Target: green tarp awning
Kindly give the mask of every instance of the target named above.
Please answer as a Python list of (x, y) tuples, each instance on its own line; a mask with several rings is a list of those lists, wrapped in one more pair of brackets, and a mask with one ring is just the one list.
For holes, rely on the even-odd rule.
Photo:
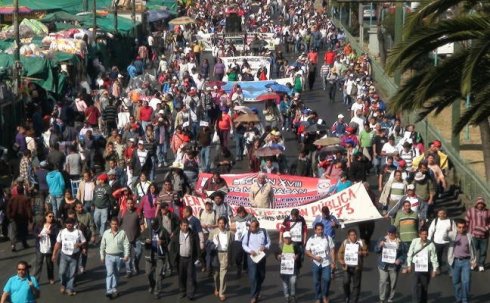
[[(97, 27), (104, 31), (109, 32), (115, 32), (114, 21), (114, 15), (110, 14), (106, 16), (97, 16)], [(130, 34), (135, 26), (139, 25), (139, 21), (133, 24), (132, 20), (118, 16), (118, 32), (125, 34)], [(83, 20), (81, 23), (86, 27), (91, 27), (93, 24), (93, 14), (88, 14), (83, 16)]]
[(147, 4), (146, 5), (149, 10), (154, 10), (161, 9), (163, 6), (167, 8), (167, 10), (170, 14), (177, 15), (178, 11), (178, 6), (177, 1), (173, 0), (147, 0)]
[[(28, 77), (33, 78), (32, 82), (39, 84), (44, 89), (54, 93), (58, 93), (62, 91), (63, 87), (59, 86), (59, 83), (64, 83), (60, 77), (57, 67), (58, 63), (67, 61), (72, 64), (78, 64), (79, 60), (75, 55), (59, 52), (53, 52), (52, 58), (34, 57), (27, 57), (21, 56), (20, 60), (22, 65), (22, 77)], [(14, 56), (7, 54), (0, 54), (0, 66), (5, 69), (9, 69), (13, 67), (15, 63)]]
[(49, 22), (66, 21), (79, 21), (83, 20), (83, 18), (79, 16), (73, 15), (63, 11), (60, 11), (48, 14), (39, 21), (45, 22)]
[[(33, 10), (55, 10), (57, 11), (62, 10), (74, 14), (84, 11), (83, 4), (84, 0), (19, 0), (19, 5), (28, 7)], [(97, 9), (102, 10), (109, 10), (111, 6), (111, 0), (96, 0)], [(3, 0), (0, 2), (0, 6), (13, 6), (13, 0)], [(88, 0), (89, 10), (92, 8), (93, 1)]]

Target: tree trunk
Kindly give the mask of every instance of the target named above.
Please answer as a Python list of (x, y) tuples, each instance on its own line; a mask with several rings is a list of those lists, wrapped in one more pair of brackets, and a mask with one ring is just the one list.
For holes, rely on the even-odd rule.
[(483, 157), (485, 169), (485, 175), (487, 183), (490, 183), (490, 129), (490, 122), (487, 118), (479, 124), (481, 140), (482, 142)]

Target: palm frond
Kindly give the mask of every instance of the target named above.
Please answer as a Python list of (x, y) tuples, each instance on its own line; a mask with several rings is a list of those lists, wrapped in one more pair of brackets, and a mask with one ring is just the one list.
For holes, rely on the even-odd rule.
[(471, 91), (473, 75), (475, 74), (477, 67), (479, 72), (486, 69), (482, 65), (482, 61), (485, 56), (490, 56), (490, 31), (488, 31), (488, 35), (486, 39), (481, 39), (474, 42), (470, 49), (464, 65), (463, 66), (463, 71), (461, 83), (461, 90), (464, 96), (465, 95), (469, 94)]

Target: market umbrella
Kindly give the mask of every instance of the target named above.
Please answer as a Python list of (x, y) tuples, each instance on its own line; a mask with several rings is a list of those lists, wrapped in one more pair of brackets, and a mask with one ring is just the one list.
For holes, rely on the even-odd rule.
[(282, 93), (289, 94), (291, 91), (291, 89), (285, 85), (284, 85), (277, 83), (270, 83), (272, 84), (267, 84), (266, 87), (270, 89), (274, 92), (278, 93)]
[(238, 122), (247, 123), (252, 122), (256, 123), (260, 122), (260, 120), (257, 115), (256, 115), (252, 113), (248, 113), (240, 115), (235, 119), (234, 118), (234, 122)]
[(278, 148), (266, 147), (262, 147), (264, 148), (260, 148), (255, 151), (255, 155), (258, 157), (269, 157), (278, 155), (282, 153), (282, 150)]
[[(0, 14), (3, 15), (9, 15), (14, 13), (15, 12), (15, 8), (12, 6), (3, 6), (5, 7), (0, 7)], [(19, 6), (19, 13), (22, 14), (27, 14), (32, 12), (32, 11), (29, 7), (23, 6)]]
[(338, 144), (340, 143), (340, 139), (336, 137), (325, 137), (327, 138), (322, 138), (317, 140), (313, 143), (314, 145), (325, 146)]
[(188, 24), (195, 23), (195, 19), (185, 16), (181, 17), (179, 17), (174, 19), (169, 22), (169, 24), (174, 25), (184, 25)]
[(238, 105), (233, 108), (234, 111), (243, 113), (248, 114), (254, 114), (254, 111), (248, 107), (246, 106), (240, 106)]
[(333, 153), (340, 152), (344, 152), (345, 150), (345, 148), (339, 145), (329, 145), (331, 146), (327, 146), (321, 149), (321, 152)]
[(269, 92), (262, 94), (257, 97), (256, 100), (258, 101), (275, 100), (281, 97), (280, 96), (280, 95), (274, 92)]

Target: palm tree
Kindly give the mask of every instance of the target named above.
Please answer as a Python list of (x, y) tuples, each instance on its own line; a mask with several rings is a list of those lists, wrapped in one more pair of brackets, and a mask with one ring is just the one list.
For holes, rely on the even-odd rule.
[[(487, 1), (465, 0), (425, 0), (415, 12), (408, 17), (403, 34), (403, 41), (394, 47), (389, 55), (386, 68), (387, 72), (392, 74), (396, 71), (404, 72), (411, 71), (413, 75), (403, 83), (391, 100), (390, 105), (392, 111), (397, 112), (406, 111), (410, 112), (417, 111), (419, 120), (426, 118), (431, 113), (439, 114), (446, 108), (454, 104), (458, 105), (470, 94), (472, 102), (459, 119), (452, 130), (454, 134), (459, 134), (465, 126), (470, 125), (479, 126), (482, 142), (486, 179), (490, 181), (490, 16), (490, 5)], [(455, 54), (445, 59), (437, 66), (426, 64), (420, 67), (420, 59), (426, 58), (430, 52), (448, 43), (455, 43)], [(447, 18), (448, 11), (453, 12), (453, 17)], [(415, 65), (420, 68), (414, 71)]]

